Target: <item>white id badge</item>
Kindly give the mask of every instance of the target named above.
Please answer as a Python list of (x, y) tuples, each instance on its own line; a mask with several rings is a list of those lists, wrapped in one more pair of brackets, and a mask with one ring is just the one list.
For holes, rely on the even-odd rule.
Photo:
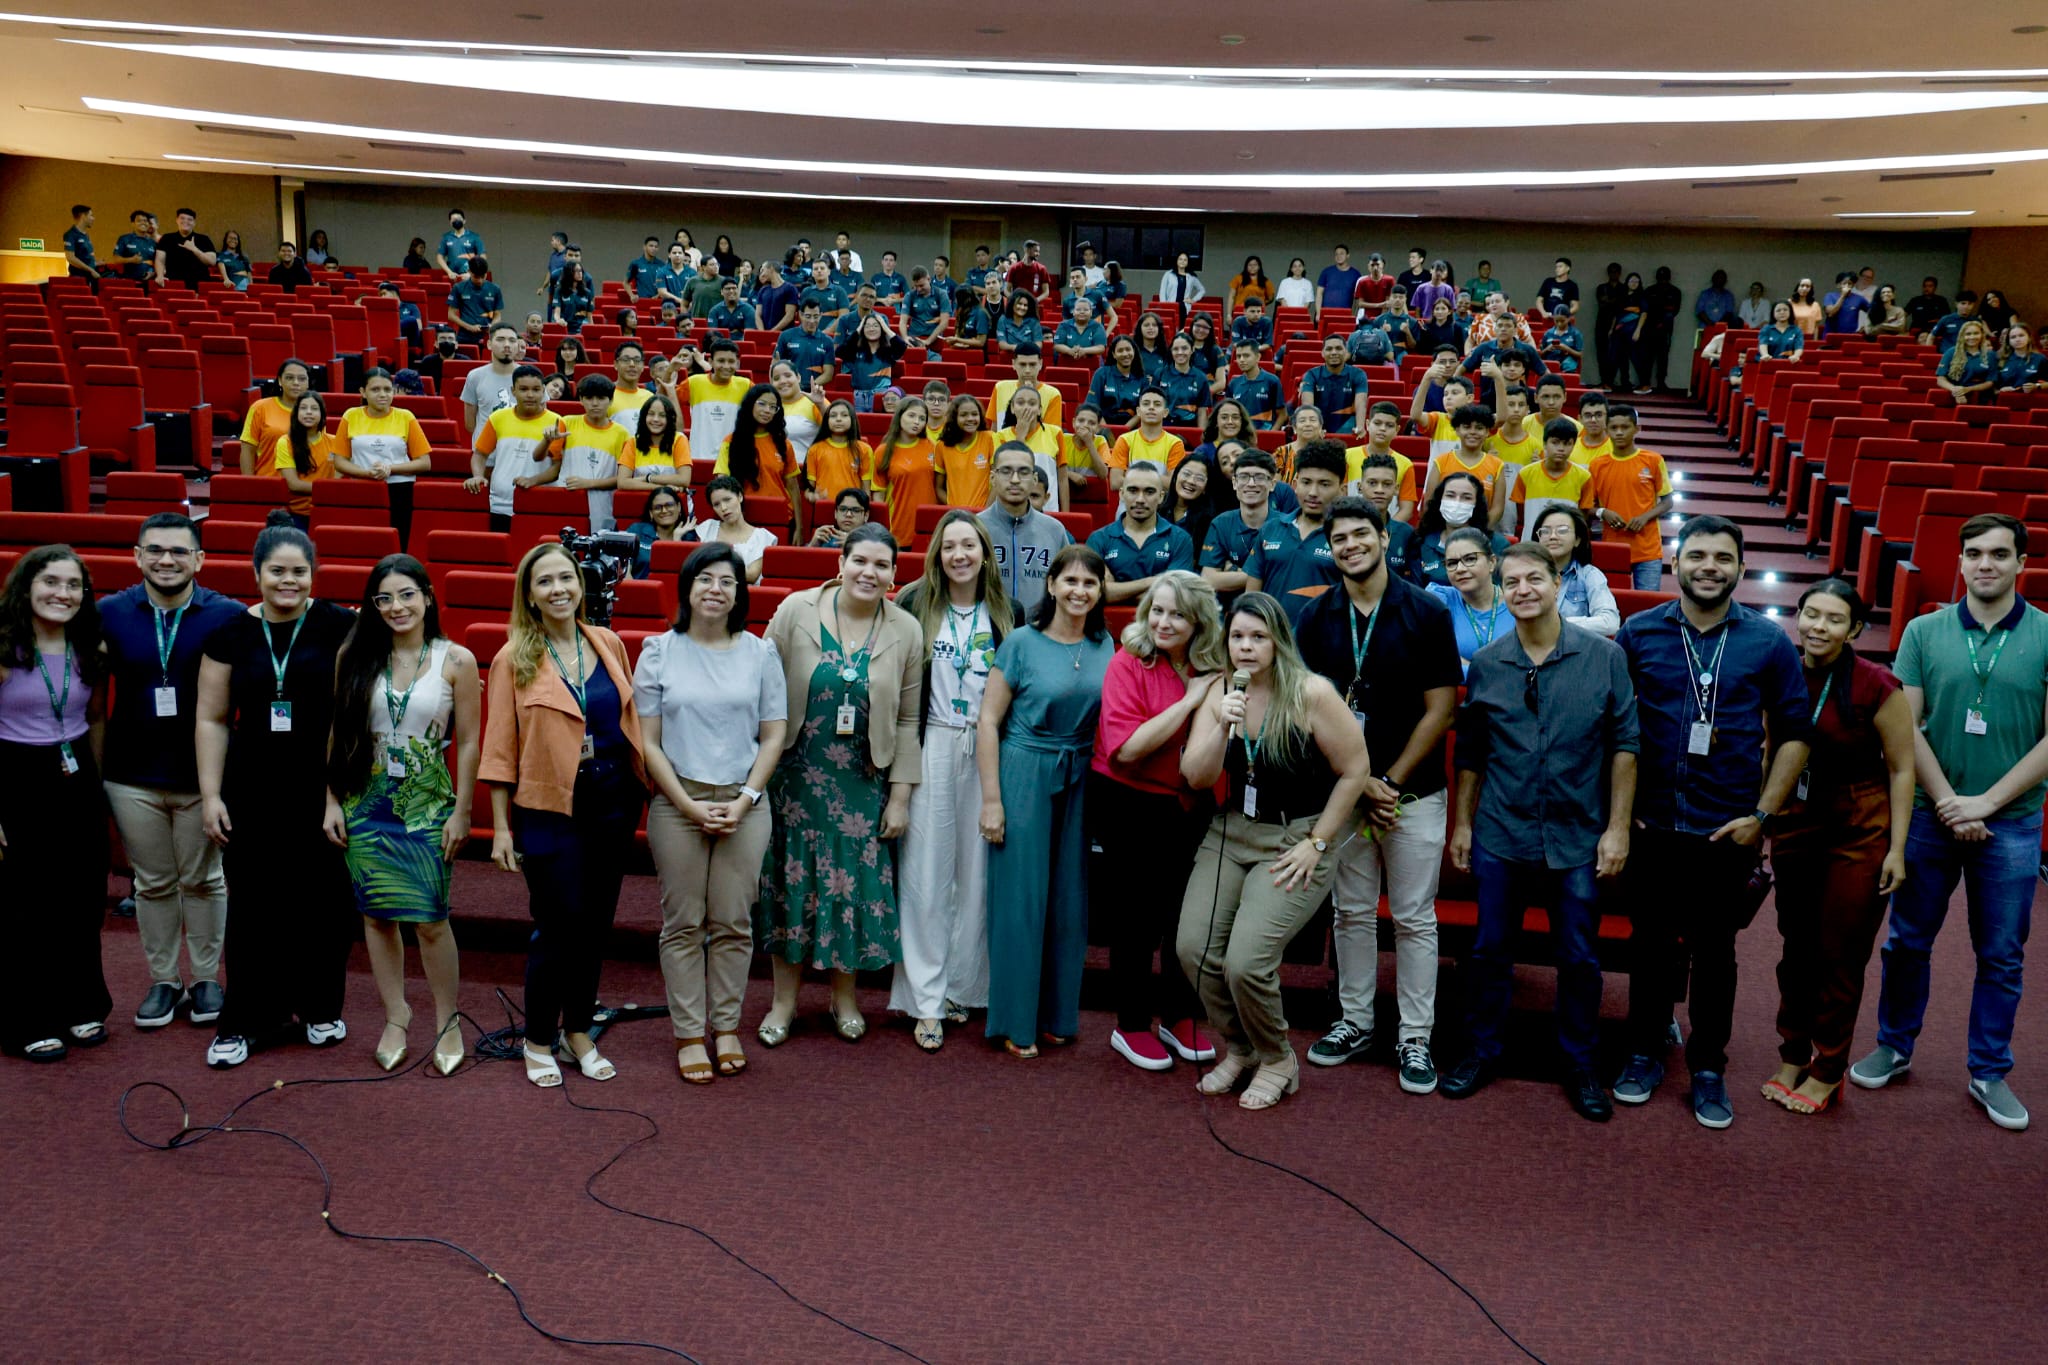
[(594, 738), (587, 730), (583, 735), (579, 755), (579, 761), (587, 762), (593, 760), (595, 755)]
[(1802, 801), (1809, 800), (1810, 782), (1810, 770), (1803, 769), (1798, 777), (1795, 790), (1796, 798)]
[(1243, 790), (1242, 810), (1244, 815), (1249, 818), (1257, 818), (1257, 791), (1256, 787), (1248, 783)]
[(849, 703), (839, 706), (836, 713), (835, 735), (842, 737), (848, 737), (855, 734), (857, 716), (856, 707)]
[(1697, 756), (1707, 755), (1711, 749), (1712, 727), (1708, 721), (1695, 721), (1690, 727), (1688, 745), (1688, 753)]
[(1364, 712), (1356, 709), (1352, 709), (1351, 713), (1362, 734), (1367, 724), (1367, 718)]
[(292, 731), (291, 705), (290, 701), (275, 701), (269, 707), (270, 731), (280, 733)]
[(170, 718), (177, 716), (177, 695), (176, 688), (172, 686), (161, 686), (153, 690), (154, 708), (155, 717)]
[(1980, 710), (1973, 708), (1966, 708), (1964, 730), (1967, 735), (1981, 736), (1988, 734), (1988, 724), (1984, 713)]
[(397, 750), (391, 750), (387, 752), (386, 766), (386, 772), (389, 777), (402, 780), (406, 775), (406, 768), (403, 753)]

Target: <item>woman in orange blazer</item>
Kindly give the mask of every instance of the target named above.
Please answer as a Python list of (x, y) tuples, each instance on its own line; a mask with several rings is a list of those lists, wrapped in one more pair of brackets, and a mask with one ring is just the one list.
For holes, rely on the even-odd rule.
[(581, 1072), (591, 1080), (607, 1081), (617, 1074), (589, 1037), (604, 945), (616, 911), (624, 871), (647, 792), (639, 718), (631, 702), (633, 673), (619, 637), (582, 621), (583, 585), (579, 565), (560, 544), (531, 549), (518, 566), (508, 642), (493, 661), (487, 691), (488, 721), (478, 778), (490, 785), (494, 830), (492, 860), (507, 871), (524, 870), (534, 924), (525, 979), (526, 1078), (541, 1088), (562, 1084), (554, 1050), (558, 1026)]

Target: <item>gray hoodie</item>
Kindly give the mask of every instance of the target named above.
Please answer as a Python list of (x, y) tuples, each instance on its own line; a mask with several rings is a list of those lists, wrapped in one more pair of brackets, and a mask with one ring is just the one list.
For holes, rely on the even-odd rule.
[(1049, 565), (1055, 553), (1072, 541), (1064, 524), (1048, 514), (1032, 509), (1021, 518), (1013, 517), (997, 502), (977, 514), (993, 543), (996, 563), (1005, 586), (1017, 608), (1019, 624), (1027, 622), (1045, 595)]

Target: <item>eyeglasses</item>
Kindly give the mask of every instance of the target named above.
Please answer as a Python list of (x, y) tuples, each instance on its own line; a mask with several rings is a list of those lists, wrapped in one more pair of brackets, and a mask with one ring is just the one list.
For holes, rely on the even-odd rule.
[(190, 559), (194, 552), (190, 547), (171, 547), (155, 545), (143, 545), (138, 547), (138, 551), (144, 559), (155, 560), (169, 558), (175, 560)]
[(1260, 472), (1244, 472), (1233, 475), (1234, 483), (1254, 486), (1267, 485), (1273, 482), (1273, 476)]
[(379, 610), (384, 610), (396, 605), (413, 606), (422, 600), (422, 593), (417, 589), (410, 588), (402, 590), (395, 595), (383, 593), (372, 596), (372, 605)]
[(998, 468), (992, 472), (991, 478), (1007, 481), (1020, 481), (1030, 478), (1033, 472), (1031, 467), (1020, 468), (1011, 468)]
[(736, 590), (737, 584), (737, 579), (729, 575), (716, 577), (708, 575), (702, 575), (696, 581), (698, 586), (730, 592)]
[(1540, 539), (1561, 539), (1572, 535), (1574, 528), (1567, 524), (1560, 524), (1540, 528), (1535, 531), (1535, 536)]
[(1482, 562), (1484, 556), (1476, 553), (1453, 559), (1445, 559), (1444, 564), (1445, 570), (1461, 570), (1475, 568)]

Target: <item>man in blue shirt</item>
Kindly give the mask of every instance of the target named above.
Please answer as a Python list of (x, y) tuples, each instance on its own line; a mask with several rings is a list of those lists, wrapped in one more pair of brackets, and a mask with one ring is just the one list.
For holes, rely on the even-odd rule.
[(759, 325), (764, 330), (782, 332), (797, 326), (800, 320), (800, 290), (784, 280), (780, 269), (772, 260), (759, 266), (758, 281), (754, 302)]
[(713, 337), (723, 335), (737, 343), (744, 332), (758, 329), (758, 320), (754, 307), (741, 300), (739, 281), (735, 278), (727, 278), (721, 281), (720, 302), (713, 306), (707, 318), (707, 342)]
[(480, 235), (466, 229), (466, 219), (462, 209), (450, 210), (448, 217), (449, 228), (442, 236), (436, 251), (436, 262), (450, 279), (459, 281), (470, 272), (470, 259), (485, 254), (485, 245)]
[(1231, 339), (1233, 346), (1240, 341), (1252, 341), (1261, 356), (1271, 352), (1273, 343), (1273, 320), (1265, 315), (1265, 302), (1256, 296), (1245, 299), (1242, 313), (1231, 324)]
[(1094, 318), (1094, 308), (1090, 299), (1084, 295), (1073, 302), (1073, 315), (1056, 329), (1053, 340), (1054, 353), (1064, 361), (1079, 366), (1096, 365), (1107, 348), (1108, 342), (1107, 332), (1102, 323)]
[(1957, 294), (1953, 311), (1935, 321), (1921, 340), (1945, 351), (1954, 345), (1962, 323), (1974, 316), (1979, 301), (1975, 292), (1965, 289)]
[(1408, 297), (1405, 290), (1398, 286), (1389, 291), (1384, 312), (1371, 322), (1386, 333), (1394, 346), (1394, 363), (1398, 364), (1407, 353), (1420, 347), (1422, 339), (1417, 317), (1408, 307)]
[(1270, 453), (1250, 448), (1238, 456), (1231, 478), (1239, 506), (1216, 517), (1211, 523), (1200, 557), (1200, 573), (1226, 602), (1245, 589), (1245, 567), (1258, 543), (1259, 535), (1272, 512), (1271, 496), (1277, 477), (1277, 467)]
[(821, 310), (815, 300), (806, 300), (800, 307), (800, 326), (784, 331), (777, 342), (775, 353), (777, 360), (786, 360), (795, 367), (806, 391), (828, 382), (834, 371), (835, 343), (820, 331)]
[(817, 304), (822, 317), (836, 318), (848, 309), (850, 296), (846, 291), (834, 284), (830, 267), (822, 261), (812, 263), (810, 284), (801, 291), (800, 304)]
[(852, 260), (850, 253), (843, 251), (827, 253), (827, 259), (830, 263), (828, 274), (829, 282), (851, 298), (865, 281)]
[(904, 322), (903, 333), (910, 344), (928, 347), (934, 345), (943, 334), (950, 314), (950, 301), (946, 293), (936, 286), (930, 274), (922, 267), (914, 267), (911, 273), (909, 287), (900, 304), (899, 313)]
[(840, 315), (827, 325), (826, 332), (837, 342), (843, 342), (857, 335), (867, 316), (875, 312), (876, 299), (874, 286), (863, 281), (856, 288), (852, 296), (852, 308)]
[(1718, 269), (1712, 272), (1709, 286), (1698, 294), (1695, 306), (1695, 318), (1704, 328), (1723, 323), (1732, 323), (1736, 316), (1737, 302), (1731, 291), (1727, 288), (1728, 276), (1726, 271)]
[(72, 226), (62, 235), (69, 276), (97, 281), (101, 274), (89, 232), (95, 221), (93, 210), (90, 205), (79, 204), (72, 206)]
[(1242, 338), (1234, 343), (1231, 354), (1239, 372), (1228, 380), (1226, 395), (1242, 404), (1251, 416), (1254, 426), (1260, 429), (1273, 429), (1285, 414), (1286, 406), (1283, 386), (1278, 376), (1262, 369), (1256, 342)]
[(901, 306), (909, 288), (909, 282), (897, 269), (897, 255), (892, 251), (885, 251), (881, 258), (881, 269), (872, 276), (869, 282), (873, 285), (879, 301), (893, 307)]
[(448, 317), (463, 343), (480, 344), (487, 328), (501, 317), (504, 304), (501, 289), (488, 279), (488, 260), (480, 254), (467, 257), (470, 274), (456, 282), (448, 297)]
[(966, 284), (976, 292), (978, 297), (983, 290), (986, 281), (991, 274), (1000, 274), (991, 267), (991, 249), (985, 245), (979, 245), (974, 250), (974, 265), (967, 270), (964, 279)]
[(1855, 276), (1853, 272), (1841, 272), (1836, 279), (1836, 288), (1824, 297), (1823, 304), (1826, 319), (1823, 329), (1828, 334), (1860, 334), (1862, 321), (1871, 303), (1855, 290)]
[(1123, 517), (1096, 530), (1086, 544), (1104, 559), (1112, 581), (1105, 585), (1105, 599), (1109, 604), (1137, 601), (1162, 572), (1178, 569), (1192, 572), (1195, 567), (1195, 546), (1185, 529), (1171, 522), (1161, 523), (1156, 516), (1166, 491), (1167, 472), (1155, 461), (1139, 460), (1128, 467), (1121, 491), (1125, 510)]
[(1246, 591), (1263, 591), (1278, 599), (1292, 621), (1298, 620), (1309, 604), (1339, 578), (1323, 523), (1326, 511), (1342, 492), (1347, 470), (1347, 453), (1341, 441), (1323, 439), (1306, 442), (1294, 455), (1293, 487), (1300, 506), (1296, 513), (1268, 517), (1245, 568)]
[(667, 263), (654, 272), (654, 296), (667, 301), (674, 301), (680, 311), (687, 313), (689, 309), (689, 288), (696, 278), (696, 270), (689, 265), (685, 249), (680, 243), (669, 246)]
[(1363, 431), (1370, 382), (1363, 371), (1350, 364), (1346, 337), (1333, 334), (1324, 339), (1322, 346), (1323, 364), (1303, 375), (1297, 401), (1315, 406), (1324, 416), (1326, 430), (1333, 434)]
[(637, 299), (656, 298), (663, 266), (659, 251), (660, 243), (658, 237), (649, 236), (644, 239), (642, 255), (628, 263), (624, 275), (624, 281)]
[[(227, 912), (221, 850), (205, 834), (194, 747), (198, 678), (204, 649), (212, 633), (242, 614), (241, 604), (195, 583), (203, 558), (196, 524), (179, 513), (157, 513), (142, 521), (135, 554), (144, 581), (100, 600), (99, 611), (108, 672), (115, 685), (106, 724), (103, 781), (134, 875), (137, 925), (153, 983), (133, 1018), (137, 1028), (162, 1028), (188, 1003), (194, 1025), (216, 1021), (224, 1001), (218, 974)], [(190, 993), (179, 971), (181, 945), (190, 955)]]
[(115, 249), (115, 261), (122, 276), (131, 280), (146, 281), (153, 278), (156, 247), (156, 235), (153, 216), (144, 210), (136, 210), (131, 215), (131, 230), (117, 238)]
[(1623, 1104), (1645, 1104), (1661, 1082), (1673, 1002), (1688, 995), (1692, 1032), (1685, 1046), (1694, 1116), (1705, 1127), (1724, 1130), (1734, 1118), (1723, 1077), (1736, 992), (1735, 937), (1754, 917), (1758, 900), (1750, 891), (1765, 826), (1790, 798), (1807, 758), (1812, 715), (1800, 657), (1779, 622), (1732, 600), (1744, 569), (1741, 527), (1718, 516), (1698, 516), (1681, 526), (1675, 554), (1679, 601), (1629, 617), (1616, 639), (1626, 654), (1639, 703), (1641, 749), (1634, 815), (1637, 831), (1629, 861), (1633, 933), (1628, 1030), (1630, 1057), (1612, 1096)]
[(1333, 252), (1334, 263), (1321, 271), (1317, 279), (1318, 301), (1312, 320), (1319, 324), (1321, 311), (1326, 308), (1345, 313), (1350, 312), (1354, 292), (1361, 275), (1359, 271), (1349, 265), (1349, 247), (1344, 244), (1337, 244)]

